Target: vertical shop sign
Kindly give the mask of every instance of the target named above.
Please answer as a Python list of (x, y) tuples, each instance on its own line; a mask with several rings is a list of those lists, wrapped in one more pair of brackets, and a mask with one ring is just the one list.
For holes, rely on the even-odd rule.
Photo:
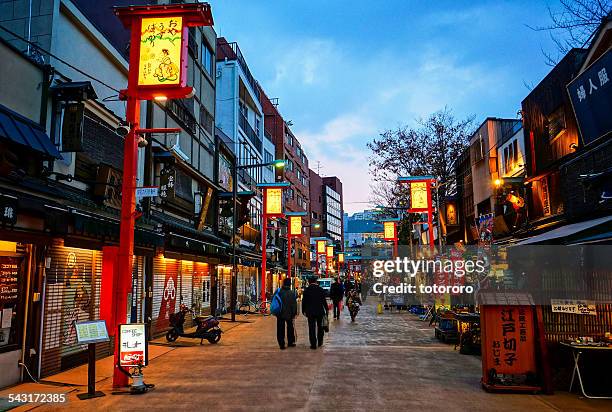
[(528, 306), (486, 306), (486, 341), (482, 343), (489, 367), (494, 368), (497, 374), (525, 374), (529, 372), (535, 373), (536, 369), (534, 350), (534, 333), (532, 308)]
[(177, 273), (174, 271), (167, 271), (166, 273), (162, 295), (162, 299), (158, 319), (163, 322), (167, 323), (169, 319), (169, 315), (175, 311), (175, 307), (177, 291)]
[(148, 354), (147, 345), (145, 324), (121, 324), (119, 327), (119, 361), (122, 366), (126, 367), (139, 366), (139, 365), (146, 366), (148, 363)]

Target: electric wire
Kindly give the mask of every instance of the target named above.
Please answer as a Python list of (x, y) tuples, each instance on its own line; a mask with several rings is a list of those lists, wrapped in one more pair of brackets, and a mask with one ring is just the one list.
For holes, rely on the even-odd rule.
[(0, 24), (0, 29), (6, 32), (17, 39), (22, 41), (45, 54), (52, 57), (60, 62), (65, 65), (76, 71), (80, 74), (118, 93), (121, 91), (112, 86), (80, 69), (70, 63), (47, 50), (46, 50), (37, 44), (28, 40), (12, 31)]

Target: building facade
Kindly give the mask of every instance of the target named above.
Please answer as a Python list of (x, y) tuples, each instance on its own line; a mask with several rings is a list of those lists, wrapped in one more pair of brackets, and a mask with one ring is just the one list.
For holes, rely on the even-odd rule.
[(289, 182), (291, 186), (285, 192), (285, 210), (289, 212), (302, 212), (306, 215), (302, 218), (303, 226), (302, 236), (292, 238), (292, 252), (291, 250), (293, 271), (299, 274), (299, 270), (310, 270), (310, 244), (307, 229), (311, 223), (309, 213), (309, 192), (308, 159), (299, 141), (292, 132), (289, 126), (280, 113), (275, 99), (274, 103), (261, 89), (262, 104), (265, 117), (265, 135), (273, 141), (275, 146), (274, 159), (285, 159), (285, 167), (276, 171), (276, 180)]

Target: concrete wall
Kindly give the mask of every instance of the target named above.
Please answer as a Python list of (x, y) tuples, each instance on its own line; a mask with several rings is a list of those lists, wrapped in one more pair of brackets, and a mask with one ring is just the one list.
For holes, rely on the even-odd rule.
[[(53, 19), (59, 5), (59, 0), (3, 0), (0, 4), (0, 24), (13, 32), (19, 36), (27, 39), (48, 51), (51, 46), (51, 32)], [(21, 51), (26, 51), (28, 47), (27, 43), (21, 41), (5, 32), (0, 29), (0, 36), (8, 40), (13, 45)]]
[(10, 79), (10, 81), (0, 81), (0, 103), (12, 110), (38, 123), (40, 120), (42, 91), (41, 84), (43, 80), (43, 72), (41, 68), (34, 64), (20, 53), (5, 44), (0, 42), (0, 56), (3, 56), (0, 66), (0, 79)]
[(20, 382), (21, 369), (18, 365), (21, 355), (21, 350), (17, 350), (0, 354), (0, 389)]

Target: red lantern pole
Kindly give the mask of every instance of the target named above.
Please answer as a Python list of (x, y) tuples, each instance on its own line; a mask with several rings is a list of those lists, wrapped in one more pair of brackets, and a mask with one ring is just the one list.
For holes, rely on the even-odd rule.
[(263, 198), (262, 228), (261, 232), (262, 258), (261, 270), (262, 274), (261, 285), (261, 297), (262, 301), (266, 301), (266, 280), (267, 272), (266, 268), (267, 260), (267, 215), (266, 211), (267, 203), (267, 189), (264, 189)]
[(433, 180), (427, 181), (427, 196), (428, 210), (427, 214), (428, 218), (428, 229), (430, 244), (430, 248), (433, 250), (435, 247), (435, 243), (433, 231), (433, 209), (431, 191), (431, 187)]
[(289, 230), (287, 236), (288, 241), (288, 245), (287, 268), (288, 277), (292, 277), (291, 273), (291, 246), (292, 248), (291, 241), (291, 236), (290, 232), (291, 228), (289, 226)]

